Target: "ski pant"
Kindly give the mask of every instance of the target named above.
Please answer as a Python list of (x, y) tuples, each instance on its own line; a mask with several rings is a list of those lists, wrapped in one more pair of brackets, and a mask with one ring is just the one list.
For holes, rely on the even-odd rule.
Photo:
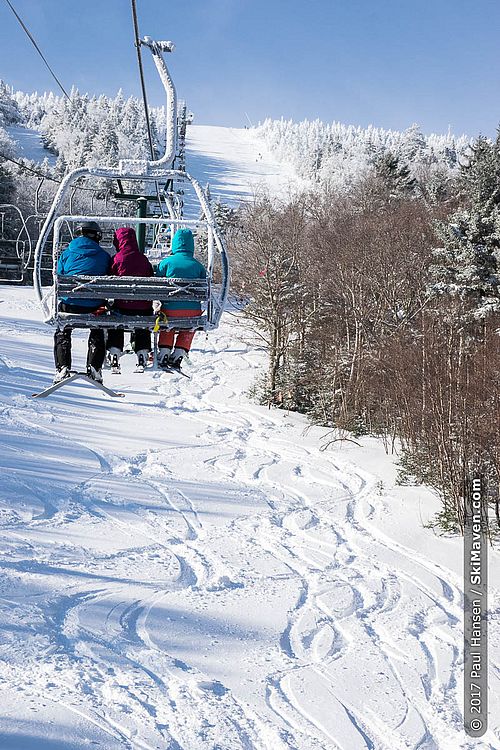
[[(130, 336), (130, 340), (132, 348), (136, 353), (140, 351), (151, 351), (151, 332), (147, 329), (141, 329), (137, 328), (132, 331)], [(107, 349), (116, 348), (122, 352), (124, 347), (124, 330), (119, 328), (117, 329), (109, 329), (107, 337)], [(117, 309), (121, 314), (133, 316), (138, 315), (143, 316), (152, 314), (151, 308), (144, 310), (131, 310), (116, 308), (112, 309)]]
[[(71, 369), (72, 357), (71, 347), (72, 345), (71, 339), (72, 331), (71, 327), (67, 327), (61, 330), (57, 330), (54, 336), (54, 357), (57, 370), (65, 366)], [(105, 353), (105, 346), (104, 331), (101, 329), (91, 329), (89, 335), (86, 367), (92, 366), (97, 370), (101, 369), (104, 361)]]
[[(148, 329), (134, 329), (131, 333), (130, 338), (131, 346), (135, 353), (143, 350), (150, 351), (151, 349), (151, 335)], [(124, 347), (124, 329), (109, 329), (107, 337), (107, 349), (116, 348), (122, 352)]]
[[(176, 331), (171, 329), (167, 331), (161, 331), (159, 335), (158, 342), (159, 348), (180, 348), (189, 353), (190, 349), (196, 331), (184, 330)], [(166, 314), (169, 319), (174, 318), (198, 317), (201, 315), (200, 310), (187, 310), (167, 310)]]
[[(56, 330), (54, 337), (54, 357), (56, 368), (60, 369), (65, 366), (71, 369), (72, 359), (71, 342), (72, 330), (71, 326)], [(97, 370), (101, 369), (104, 361), (105, 353), (105, 345), (104, 330), (97, 328), (92, 328), (89, 333), (87, 357), (87, 367), (92, 366)], [(61, 311), (76, 313), (87, 313), (95, 311), (96, 308), (92, 308), (81, 306), (62, 303), (60, 306)]]

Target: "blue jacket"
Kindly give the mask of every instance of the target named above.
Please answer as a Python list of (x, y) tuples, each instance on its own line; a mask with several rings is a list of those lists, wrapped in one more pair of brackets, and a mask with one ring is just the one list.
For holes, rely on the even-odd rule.
[[(170, 278), (197, 279), (206, 279), (206, 269), (200, 262), (193, 257), (194, 253), (194, 239), (191, 230), (186, 228), (178, 229), (173, 238), (171, 249), (171, 255), (164, 258), (159, 264), (155, 275)], [(163, 307), (167, 312), (173, 310), (189, 310), (201, 312), (200, 302), (187, 300), (172, 301), (164, 302)]]
[[(97, 242), (85, 236), (81, 236), (72, 240), (58, 258), (57, 273), (64, 275), (107, 275), (111, 264), (111, 257)], [(83, 307), (96, 308), (105, 303), (105, 300), (93, 299), (65, 298), (60, 301), (65, 303), (78, 305)]]

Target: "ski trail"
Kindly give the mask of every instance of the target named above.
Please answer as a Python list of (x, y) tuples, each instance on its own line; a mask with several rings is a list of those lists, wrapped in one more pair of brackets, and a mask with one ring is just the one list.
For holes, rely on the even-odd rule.
[[(335, 504), (344, 510), (331, 515), (319, 503), (311, 504), (306, 493), (296, 492), (300, 464), (295, 465), (290, 473), (295, 481), (287, 485), (283, 482), (283, 462), (292, 464), (304, 451), (273, 450), (274, 442), (270, 435), (274, 420), (254, 421), (247, 412), (233, 420), (232, 437), (241, 440), (241, 446), (205, 462), (233, 479), (269, 486), (274, 471), (280, 478), (279, 488), (288, 492), (289, 509), (278, 522), (265, 519), (251, 529), (253, 538), (288, 567), (301, 581), (301, 593), (282, 636), (282, 646), (287, 656), (303, 663), (278, 677), (271, 676), (268, 695), (275, 695), (280, 684), (281, 702), (288, 696), (288, 710), (279, 712), (290, 724), (290, 706), (316, 727), (328, 741), (333, 741), (328, 729), (321, 726), (296, 699), (290, 675), (311, 670), (328, 678), (329, 663), (345, 659), (353, 645), (365, 641), (374, 658), (379, 660), (400, 691), (400, 721), (393, 728), (407, 734), (412, 747), (439, 747), (440, 738), (446, 738), (450, 719), (443, 720), (443, 693), (455, 692), (460, 664), (455, 644), (460, 638), (459, 628), (461, 597), (458, 581), (444, 584), (454, 578), (449, 571), (427, 564), (397, 543), (392, 544), (366, 528), (375, 507), (370, 506), (369, 513), (361, 516), (361, 509), (375, 492), (351, 466), (349, 476), (359, 482), (357, 488), (342, 481), (345, 471), (328, 460), (332, 470), (324, 470), (324, 455), (320, 472), (312, 479), (312, 463), (307, 467), (308, 481), (331, 492), (340, 486), (342, 491)], [(408, 692), (408, 671), (399, 664), (408, 646), (401, 644), (394, 648), (394, 634), (385, 626), (403, 598), (418, 596), (419, 606), (405, 628), (404, 640), (417, 645), (422, 679)], [(356, 734), (348, 747), (382, 746), (390, 733), (392, 744), (398, 733), (383, 731), (375, 710), (363, 711), (364, 719), (354, 719), (356, 712), (346, 701), (339, 700)], [(344, 611), (347, 623), (339, 621), (339, 614), (325, 606), (325, 593), (334, 592), (334, 587), (320, 589), (321, 577), (331, 569), (342, 586), (351, 586), (353, 605)], [(456, 696), (447, 702), (455, 732), (460, 733), (460, 713)], [(223, 406), (218, 427), (211, 432), (227, 438)], [(209, 399), (210, 391), (205, 386), (196, 390), (196, 400)], [(187, 404), (185, 412), (194, 419), (203, 420), (207, 414), (189, 410)], [(374, 543), (381, 551), (382, 561), (375, 562)], [(322, 525), (330, 531), (327, 536), (313, 532)], [(347, 577), (338, 569), (349, 564)], [(374, 566), (380, 581), (372, 582)], [(352, 586), (356, 576), (363, 585)], [(371, 550), (364, 542), (363, 537), (369, 537)], [(334, 481), (321, 475), (336, 476)], [(254, 460), (257, 468), (249, 472)], [(215, 386), (222, 385), (219, 377)], [(386, 561), (389, 552), (393, 559)]]
[[(317, 438), (304, 432), (302, 418), (258, 407), (243, 396), (262, 364), (262, 354), (246, 343), (242, 327), (227, 323), (207, 339), (195, 339), (192, 380), (161, 374), (132, 375), (124, 364), (120, 384), (128, 398), (113, 405), (100, 395), (72, 387), (46, 404), (29, 400), (36, 378), (13, 345), (15, 337), (25, 336), (44, 379), (52, 341), (35, 321), (31, 306), (20, 306), (25, 323), (0, 322), (7, 343), (0, 386), (0, 422), (5, 435), (0, 484), (0, 626), (0, 684), (20, 723), (38, 715), (53, 722), (60, 736), (66, 723), (74, 742), (82, 725), (88, 740), (109, 747), (185, 750), (473, 750), (461, 730), (461, 578), (423, 548), (415, 549), (384, 528), (383, 520), (391, 502), (380, 489), (378, 480), (337, 450), (323, 451)], [(75, 332), (75, 357), (85, 356), (84, 337)], [(494, 721), (483, 746), (494, 749), (497, 729)], [(493, 591), (492, 613), (498, 612), (498, 594)], [(498, 681), (499, 669), (492, 663), (492, 680)]]

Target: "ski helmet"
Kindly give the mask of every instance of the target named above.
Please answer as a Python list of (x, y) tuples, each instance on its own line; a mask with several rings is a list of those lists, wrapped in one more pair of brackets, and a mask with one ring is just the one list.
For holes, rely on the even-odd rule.
[(77, 230), (79, 234), (93, 238), (95, 237), (98, 242), (102, 237), (102, 231), (98, 223), (94, 221), (90, 220), (82, 222), (78, 227)]

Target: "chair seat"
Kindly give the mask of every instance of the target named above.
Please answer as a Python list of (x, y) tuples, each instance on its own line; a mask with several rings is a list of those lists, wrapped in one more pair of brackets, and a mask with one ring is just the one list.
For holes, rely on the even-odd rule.
[[(98, 315), (91, 313), (69, 313), (58, 311), (55, 323), (61, 328), (68, 326), (75, 328), (92, 328), (121, 329), (125, 331), (131, 331), (137, 328), (148, 329), (152, 331), (156, 324), (156, 319), (155, 315), (147, 316), (129, 316), (113, 312), (105, 313)], [(197, 317), (183, 318), (173, 318), (159, 321), (159, 330), (206, 330), (208, 322), (205, 314)]]

